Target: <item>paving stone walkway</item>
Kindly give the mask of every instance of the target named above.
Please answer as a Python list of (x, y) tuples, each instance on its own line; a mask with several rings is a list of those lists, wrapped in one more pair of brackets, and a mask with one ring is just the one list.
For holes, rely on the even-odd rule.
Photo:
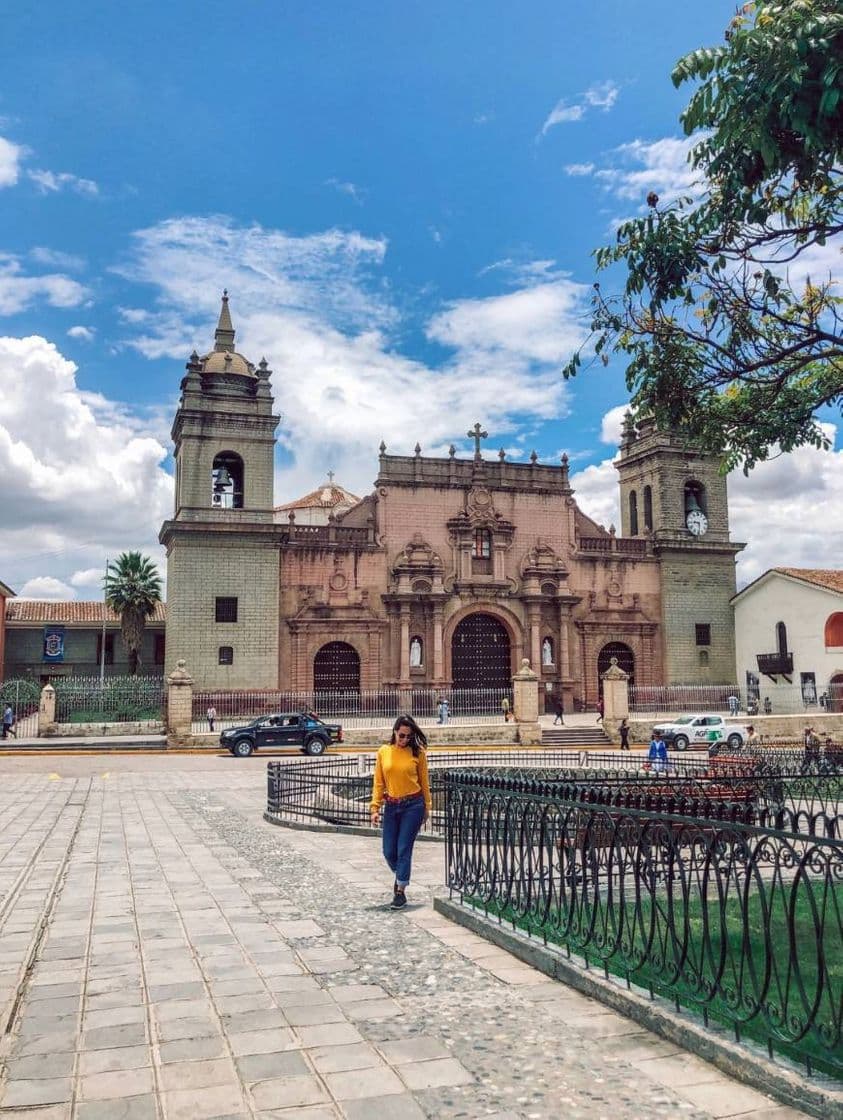
[(660, 1117), (790, 1120), (801, 1115), (724, 1076), (714, 1068), (537, 972), (432, 911), (430, 895), (443, 881), (443, 847), (431, 842), (420, 844), (409, 909), (398, 914), (385, 910), (390, 880), (372, 838), (282, 830), (261, 821), (266, 769), (259, 760), (135, 763), (111, 772), (66, 759), (52, 777), (44, 768), (9, 767), (0, 778), (0, 1115), (27, 1120), (329, 1120), (587, 1117), (591, 1120)]

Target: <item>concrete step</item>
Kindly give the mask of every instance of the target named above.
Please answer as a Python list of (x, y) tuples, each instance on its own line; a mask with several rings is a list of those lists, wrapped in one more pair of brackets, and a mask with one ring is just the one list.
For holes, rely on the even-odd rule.
[(557, 726), (542, 728), (542, 744), (548, 746), (582, 746), (582, 745), (607, 747), (613, 745), (601, 726), (585, 727), (571, 727)]

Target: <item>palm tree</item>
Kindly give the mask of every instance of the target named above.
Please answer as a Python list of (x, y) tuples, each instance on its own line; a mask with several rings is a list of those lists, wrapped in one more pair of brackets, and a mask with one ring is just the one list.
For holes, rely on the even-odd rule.
[(129, 655), (129, 671), (131, 675), (136, 675), (140, 666), (140, 655), (146, 619), (153, 613), (157, 604), (161, 601), (162, 581), (153, 562), (139, 552), (127, 552), (121, 554), (114, 562), (108, 564), (104, 581), (105, 603), (120, 616), (123, 641)]

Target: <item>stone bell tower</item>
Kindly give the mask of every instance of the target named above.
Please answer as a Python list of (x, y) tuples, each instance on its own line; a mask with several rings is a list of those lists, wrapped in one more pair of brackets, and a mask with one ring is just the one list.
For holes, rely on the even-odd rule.
[(224, 291), (213, 349), (201, 357), (194, 351), (186, 365), (179, 406), (172, 426), (175, 466), (175, 506), (173, 518), (163, 524), (159, 539), (168, 549), (167, 672), (183, 657), (199, 688), (278, 687), (278, 559), (273, 530), (273, 479), (275, 432), (280, 418), (274, 414), (269, 371), (265, 358), (256, 367), (235, 349), (228, 297)]
[(733, 612), (730, 601), (736, 591), (735, 556), (746, 546), (730, 541), (726, 477), (721, 473), (719, 456), (685, 449), (676, 438), (657, 429), (653, 421), (646, 418), (635, 424), (628, 413), (624, 423), (619, 457), (615, 465), (619, 472), (622, 536), (651, 538), (654, 552), (660, 561), (661, 604), (665, 683), (734, 683), (736, 674)]

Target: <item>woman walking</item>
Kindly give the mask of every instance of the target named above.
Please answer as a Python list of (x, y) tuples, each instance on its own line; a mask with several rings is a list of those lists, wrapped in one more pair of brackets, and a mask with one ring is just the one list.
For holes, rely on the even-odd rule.
[(370, 811), (372, 826), (377, 828), (383, 805), (382, 836), (384, 858), (395, 876), (391, 908), (397, 910), (406, 906), (406, 888), (410, 881), (413, 847), (419, 830), (431, 811), (431, 799), (426, 754), (427, 739), (412, 717), (405, 715), (395, 721), (390, 742), (382, 745), (377, 754)]
[(620, 740), (620, 746), (621, 750), (629, 750), (629, 737), (630, 731), (628, 719), (624, 718), (621, 723), (619, 728)]

